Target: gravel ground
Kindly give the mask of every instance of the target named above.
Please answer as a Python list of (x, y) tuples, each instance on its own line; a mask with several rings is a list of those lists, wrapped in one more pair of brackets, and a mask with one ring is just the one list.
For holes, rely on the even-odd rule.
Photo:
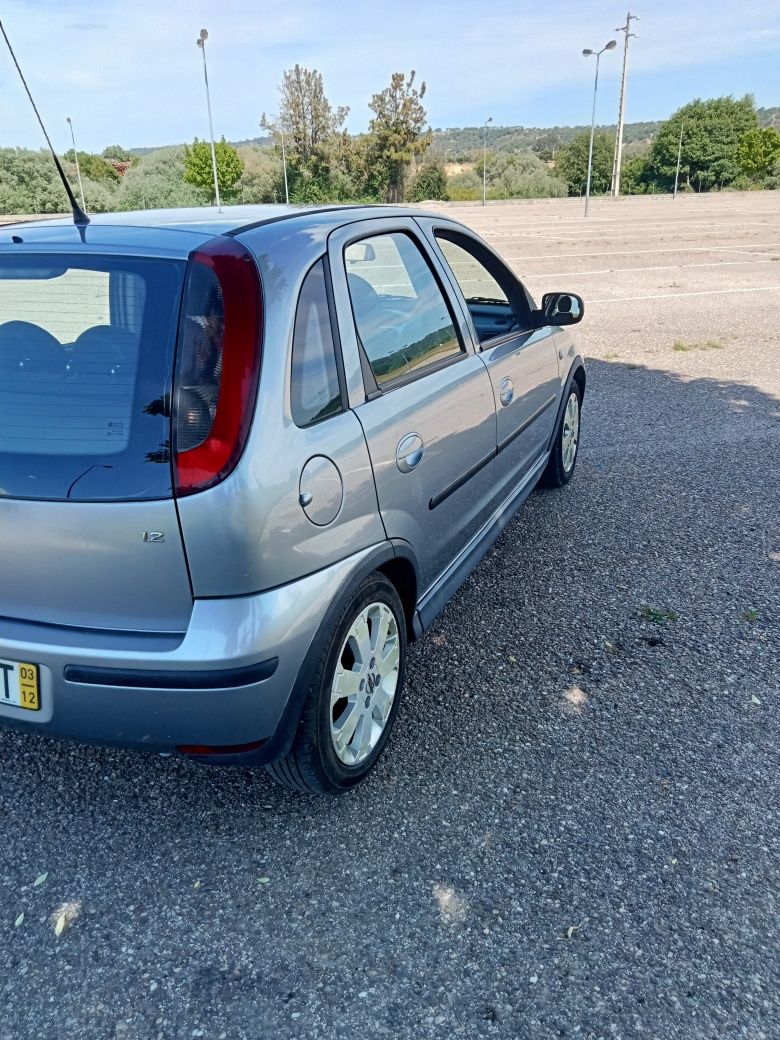
[[(338, 801), (318, 801), (283, 793), (262, 774), (214, 769), (114, 750), (80, 748), (0, 731), (0, 949), (0, 1040), (67, 1038), (475, 1038), (772, 1038), (780, 1036), (778, 723), (780, 626), (780, 333), (780, 205), (767, 194), (596, 202), (586, 225), (578, 201), (450, 207), (449, 212), (485, 233), (527, 279), (533, 292), (570, 288), (584, 293), (589, 312), (578, 336), (590, 358), (583, 445), (577, 476), (565, 490), (535, 494), (422, 642), (412, 647), (407, 694), (389, 752), (369, 784)], [(53, 926), (61, 913), (67, 926), (58, 939)]]

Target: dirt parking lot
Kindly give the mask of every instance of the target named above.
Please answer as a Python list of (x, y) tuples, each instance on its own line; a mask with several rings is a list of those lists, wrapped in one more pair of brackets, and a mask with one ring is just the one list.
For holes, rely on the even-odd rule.
[[(444, 208), (480, 232), (512, 263), (534, 293), (567, 288), (586, 297), (586, 318), (576, 333), (589, 360), (582, 451), (575, 480), (563, 491), (535, 493), (424, 640), (412, 648), (407, 693), (388, 755), (369, 784), (346, 799), (324, 802), (288, 795), (261, 774), (221, 771), (122, 751), (73, 747), (0, 730), (0, 945), (0, 1039), (293, 1038), (656, 1038), (769, 1040), (780, 1036), (780, 962), (777, 935), (780, 870), (780, 681), (780, 198), (776, 192), (596, 201), (586, 222), (579, 199)], [(72, 924), (56, 939), (52, 923), (66, 902)]]

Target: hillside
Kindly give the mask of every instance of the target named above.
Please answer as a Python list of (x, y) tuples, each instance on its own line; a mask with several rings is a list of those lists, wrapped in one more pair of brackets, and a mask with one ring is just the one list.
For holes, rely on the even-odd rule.
[[(589, 125), (571, 126), (557, 126), (544, 128), (516, 126), (490, 126), (488, 128), (488, 144), (491, 151), (508, 152), (531, 149), (540, 150), (556, 149), (569, 142), (577, 133), (590, 130)], [(433, 148), (444, 158), (449, 161), (467, 160), (474, 151), (482, 148), (484, 127), (465, 127), (463, 128), (435, 129), (433, 133)], [(636, 141), (649, 140), (658, 130), (664, 121), (626, 123), (624, 141), (628, 144)], [(760, 125), (780, 128), (780, 106), (757, 109)], [(616, 124), (599, 126), (601, 130), (615, 134)]]

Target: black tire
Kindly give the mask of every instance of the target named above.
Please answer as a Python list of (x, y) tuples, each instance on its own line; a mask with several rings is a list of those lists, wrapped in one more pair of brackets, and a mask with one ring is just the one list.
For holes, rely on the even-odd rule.
[[(564, 406), (555, 434), (552, 451), (546, 467), (542, 475), (540, 483), (547, 487), (558, 488), (562, 487), (570, 481), (574, 473), (579, 452), (579, 418), (581, 414), (582, 395), (578, 383), (574, 380), (566, 394)], [(564, 432), (567, 420), (566, 415), (568, 405), (572, 396), (576, 398), (578, 421), (578, 433), (574, 457), (568, 469), (564, 464)]]
[[(309, 794), (336, 795), (352, 789), (368, 776), (383, 751), (397, 714), (403, 688), (407, 646), (406, 621), (403, 606), (394, 585), (382, 574), (376, 571), (365, 579), (347, 600), (331, 633), (320, 640), (319, 649), (313, 648), (312, 653), (319, 653), (313, 672), (309, 671), (310, 681), (302, 713), (291, 749), (287, 755), (266, 765), (267, 772), (278, 782), (288, 788)], [(368, 606), (375, 603), (386, 604), (394, 615), (398, 633), (399, 667), (394, 699), (382, 733), (368, 757), (356, 765), (347, 765), (338, 757), (331, 735), (331, 690), (335, 671), (348, 633), (358, 615)]]

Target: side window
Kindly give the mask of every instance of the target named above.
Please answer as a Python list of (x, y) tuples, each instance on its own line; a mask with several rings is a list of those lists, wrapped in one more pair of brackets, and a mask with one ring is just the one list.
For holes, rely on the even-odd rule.
[(411, 237), (401, 231), (371, 237), (349, 245), (345, 251), (347, 278), (358, 337), (379, 387), (389, 387), (398, 381), (421, 375), (432, 368), (462, 356), (464, 351), (446, 300), (427, 261)]
[(340, 412), (342, 405), (335, 350), (325, 279), (324, 261), (320, 261), (309, 271), (302, 286), (297, 309), (293, 337), (290, 395), (292, 417), (297, 426), (304, 427)]
[(499, 336), (518, 330), (526, 331), (530, 326), (530, 308), (526, 294), (518, 280), (487, 250), (474, 241), (450, 232), (436, 231), (435, 235), (440, 248), (463, 294), (481, 344)]

